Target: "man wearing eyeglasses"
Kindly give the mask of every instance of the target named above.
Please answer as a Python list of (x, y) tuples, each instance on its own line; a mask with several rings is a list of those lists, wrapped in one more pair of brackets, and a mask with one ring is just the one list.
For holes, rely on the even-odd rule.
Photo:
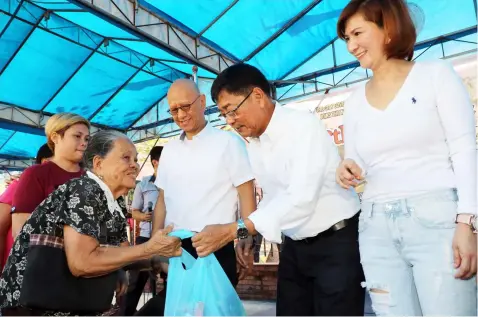
[[(281, 233), (285, 236), (279, 261), (276, 312), (279, 316), (349, 315), (364, 316), (364, 290), (361, 286), (364, 277), (360, 259), (358, 241), (358, 217), (360, 203), (354, 191), (342, 189), (335, 181), (335, 171), (340, 162), (338, 151), (320, 119), (307, 111), (298, 111), (283, 107), (272, 99), (270, 85), (262, 73), (255, 67), (245, 64), (236, 64), (223, 71), (215, 80), (211, 89), (212, 98), (231, 126), (249, 141), (248, 152), (253, 172), (263, 191), (263, 199), (257, 210), (243, 221), (247, 231), (252, 232), (256, 230), (268, 241), (281, 243)], [(192, 239), (199, 250), (214, 245), (216, 239), (221, 240), (220, 232), (229, 228), (231, 237), (237, 224), (233, 223), (208, 227)]]
[[(244, 142), (238, 135), (215, 128), (205, 120), (206, 99), (192, 80), (181, 79), (174, 82), (167, 93), (170, 115), (183, 132), (178, 139), (168, 142), (164, 147), (161, 159), (161, 172), (155, 183), (160, 191), (153, 218), (153, 232), (171, 224), (175, 225), (174, 230), (183, 229), (199, 232), (208, 225), (236, 222), (237, 216), (237, 201), (240, 206), (240, 217), (247, 218), (256, 207), (252, 173), (250, 167)], [(215, 245), (214, 253), (232, 284), (236, 286), (238, 282), (236, 263), (236, 256), (233, 239), (227, 239)], [(194, 248), (190, 239), (182, 240), (182, 247), (196, 258), (199, 252)]]

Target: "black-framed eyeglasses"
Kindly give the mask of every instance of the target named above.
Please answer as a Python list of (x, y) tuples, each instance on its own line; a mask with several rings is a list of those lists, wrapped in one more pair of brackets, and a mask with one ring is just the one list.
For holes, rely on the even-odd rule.
[(196, 97), (196, 98), (193, 102), (189, 104), (185, 104), (177, 107), (173, 109), (169, 109), (167, 112), (171, 114), (172, 116), (176, 116), (178, 113), (180, 108), (183, 112), (189, 112), (191, 108), (191, 106), (202, 96), (200, 95)]
[(236, 118), (236, 112), (243, 104), (248, 98), (252, 93), (253, 91), (252, 89), (247, 96), (233, 109), (223, 114), (222, 113), (218, 115), (218, 117), (223, 118), (228, 118), (232, 119)]

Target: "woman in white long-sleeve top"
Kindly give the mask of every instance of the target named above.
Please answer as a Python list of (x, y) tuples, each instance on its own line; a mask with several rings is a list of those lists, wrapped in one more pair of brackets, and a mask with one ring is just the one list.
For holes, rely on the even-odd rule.
[(341, 14), (337, 27), (339, 37), (346, 41), (349, 52), (357, 58), (362, 67), (373, 71), (373, 78), (356, 90), (346, 102), (344, 118), (345, 144), (345, 158), (337, 170), (337, 182), (346, 189), (366, 180), (359, 226), (360, 253), (373, 308), (378, 315), (476, 315), (476, 288), (477, 247), (476, 240), (477, 187), (477, 163), (474, 113), (469, 97), (460, 79), (449, 64), (443, 61), (423, 62), (412, 62), (416, 31), (405, 2), (401, 0), (352, 0)]

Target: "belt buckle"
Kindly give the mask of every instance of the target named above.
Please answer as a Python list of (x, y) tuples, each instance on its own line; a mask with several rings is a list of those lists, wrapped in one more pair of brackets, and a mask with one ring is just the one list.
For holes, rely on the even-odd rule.
[(331, 227), (332, 231), (338, 231), (346, 227), (348, 222), (347, 219), (343, 219), (345, 220), (342, 220), (338, 222)]

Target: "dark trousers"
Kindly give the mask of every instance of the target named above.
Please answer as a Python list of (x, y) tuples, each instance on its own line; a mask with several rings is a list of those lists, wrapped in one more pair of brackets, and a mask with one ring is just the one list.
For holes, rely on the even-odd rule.
[(358, 238), (358, 214), (351, 219), (346, 227), (336, 231), (327, 231), (311, 239), (295, 241), (286, 236), (280, 258), (278, 273), (277, 302), (277, 316), (332, 316), (336, 315), (349, 316), (364, 316), (364, 300), (365, 292), (361, 285), (364, 280), (363, 270), (360, 261)]
[[(218, 261), (228, 277), (232, 285), (236, 287), (238, 283), (238, 277), (236, 263), (236, 257), (234, 245), (233, 241), (214, 253)], [(137, 312), (136, 316), (163, 316), (165, 306), (166, 290), (164, 289), (151, 299)], [(192, 245), (191, 239), (186, 239), (182, 241), (182, 248), (192, 255), (193, 257), (197, 258), (197, 254), (196, 251)]]
[[(130, 271), (130, 284), (127, 293), (121, 298), (120, 303), (120, 311), (121, 315), (128, 316), (132, 316), (136, 311), (137, 306), (142, 294), (147, 281), (151, 278), (151, 286), (154, 294), (155, 286), (156, 286), (155, 281), (151, 276), (151, 273), (148, 271)], [(136, 244), (141, 244), (147, 242), (149, 238), (138, 236), (136, 239)]]
[(259, 263), (260, 261), (260, 254), (263, 238), (263, 237), (260, 233), (256, 233), (258, 234), (253, 238), (255, 239), (254, 250), (254, 263)]

